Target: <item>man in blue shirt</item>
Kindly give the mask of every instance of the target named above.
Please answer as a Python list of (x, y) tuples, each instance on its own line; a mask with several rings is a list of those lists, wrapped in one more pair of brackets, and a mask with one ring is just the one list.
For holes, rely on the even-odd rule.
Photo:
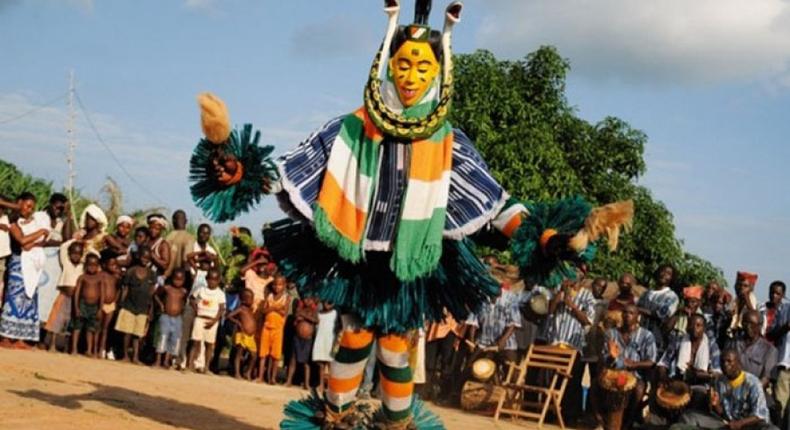
[(710, 391), (709, 404), (710, 412), (691, 410), (681, 416), (678, 424), (673, 425), (669, 430), (704, 429), (722, 429), (779, 430), (770, 423), (768, 409), (761, 382), (756, 376), (743, 371), (738, 352), (732, 349), (727, 349), (722, 355), (722, 368), (724, 377), (717, 379)]

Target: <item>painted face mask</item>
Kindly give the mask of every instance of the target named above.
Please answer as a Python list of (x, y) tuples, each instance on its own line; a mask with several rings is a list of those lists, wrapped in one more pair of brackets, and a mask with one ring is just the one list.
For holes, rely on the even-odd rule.
[(401, 103), (406, 107), (410, 107), (419, 102), (431, 86), (440, 71), (440, 65), (429, 44), (424, 42), (409, 40), (404, 43), (395, 53), (390, 60), (390, 69)]

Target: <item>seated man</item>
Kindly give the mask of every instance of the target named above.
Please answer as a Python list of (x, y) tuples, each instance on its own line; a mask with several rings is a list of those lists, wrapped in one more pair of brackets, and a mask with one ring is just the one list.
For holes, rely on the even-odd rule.
[[(744, 370), (756, 376), (760, 381), (765, 391), (775, 379), (775, 371), (777, 364), (778, 353), (776, 348), (760, 334), (762, 325), (760, 311), (750, 310), (744, 314), (742, 322), (742, 329), (735, 333), (735, 338), (729, 342), (728, 347), (737, 351)], [(766, 396), (769, 409), (776, 418), (780, 418), (781, 414), (772, 396)]]
[(634, 418), (641, 417), (641, 401), (644, 396), (648, 376), (647, 372), (654, 366), (656, 359), (656, 342), (651, 332), (639, 326), (639, 309), (634, 305), (626, 305), (622, 311), (622, 327), (615, 329), (609, 329), (606, 333), (606, 340), (601, 362), (605, 367), (630, 371), (634, 373), (638, 380), (636, 387), (632, 392), (624, 415), (623, 428), (629, 428)]
[(702, 299), (704, 291), (703, 287), (699, 285), (692, 285), (683, 289), (683, 297), (685, 302), (667, 322), (667, 327), (671, 327), (669, 338), (670, 343), (678, 339), (682, 339), (687, 333), (687, 328), (690, 322), (690, 317), (695, 314), (704, 315), (701, 309)]
[[(703, 315), (694, 313), (689, 316), (685, 335), (681, 337), (674, 337), (656, 367), (656, 386), (666, 385), (673, 380), (681, 380), (691, 387), (691, 398), (690, 407), (703, 407), (707, 400), (707, 391), (715, 378), (721, 374), (720, 365), (720, 352), (716, 342), (708, 338), (705, 332), (706, 325)], [(671, 422), (672, 417), (665, 414), (663, 409), (657, 406), (657, 390), (651, 394), (649, 423), (653, 426), (664, 426)]]
[(717, 344), (709, 339), (705, 333), (705, 318), (699, 314), (691, 314), (689, 318), (685, 336), (679, 338), (675, 338), (662, 356), (657, 366), (658, 382), (665, 383), (672, 379), (679, 379), (693, 386), (707, 385), (714, 379), (715, 375), (721, 373), (720, 364), (720, 352)]
[(480, 310), (475, 314), (470, 314), (466, 322), (471, 329), (469, 337), (476, 340), (477, 349), (470, 360), (474, 360), (482, 350), (493, 351), (497, 362), (502, 367), (508, 362), (517, 362), (517, 343), (514, 334), (516, 330), (521, 327), (521, 318), (512, 292), (502, 289), (498, 298), (490, 300), (481, 306)]
[(696, 409), (689, 410), (681, 416), (678, 423), (672, 426), (669, 430), (712, 429), (722, 429), (779, 430), (769, 422), (769, 413), (761, 383), (756, 376), (743, 371), (738, 352), (732, 349), (726, 349), (722, 356), (722, 366), (724, 377), (716, 380), (710, 392), (709, 403), (709, 412)]

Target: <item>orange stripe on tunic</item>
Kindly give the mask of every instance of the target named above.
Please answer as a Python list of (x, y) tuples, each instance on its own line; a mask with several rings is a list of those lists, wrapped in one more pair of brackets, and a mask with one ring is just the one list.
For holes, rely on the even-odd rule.
[(413, 382), (403, 383), (394, 382), (387, 379), (384, 374), (380, 371), (380, 381), (381, 387), (385, 394), (389, 397), (401, 398), (410, 396), (413, 392)]
[(346, 393), (358, 388), (362, 381), (364, 374), (364, 370), (363, 368), (359, 375), (349, 378), (345, 379), (341, 379), (330, 377), (328, 383), (328, 388), (331, 392), (338, 393)]
[(378, 341), (380, 346), (385, 349), (392, 352), (399, 353), (404, 353), (408, 351), (408, 343), (405, 337), (396, 335), (388, 335), (379, 338)]
[(357, 332), (353, 331), (346, 331), (342, 334), (339, 346), (350, 349), (360, 349), (366, 347), (372, 343), (373, 339), (373, 331), (361, 330)]
[(453, 133), (448, 133), (442, 142), (437, 142), (426, 140), (417, 141), (412, 144), (412, 151), (409, 175), (409, 179), (415, 179), (428, 182), (440, 180), (444, 172), (449, 171), (452, 166), (452, 155), (454, 140)]
[(348, 200), (336, 179), (330, 172), (326, 172), (318, 199), (319, 204), (326, 214), (329, 220), (339, 233), (352, 242), (357, 243), (361, 241), (365, 226), (366, 217), (366, 213), (356, 207), (354, 203)]
[(370, 120), (369, 115), (364, 107), (360, 107), (356, 112), (355, 110), (354, 115), (362, 121), (364, 125), (364, 133), (366, 138), (371, 140), (375, 142), (379, 142), (383, 140), (384, 136), (382, 132), (376, 127), (372, 120)]

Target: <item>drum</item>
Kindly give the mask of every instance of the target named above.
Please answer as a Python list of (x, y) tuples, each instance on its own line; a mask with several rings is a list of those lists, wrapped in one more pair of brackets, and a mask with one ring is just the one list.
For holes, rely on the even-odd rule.
[(487, 415), (493, 416), (500, 398), (504, 393), (504, 388), (490, 383), (484, 383), (473, 380), (467, 380), (464, 384), (461, 391), (460, 404), (463, 411), (476, 412)]
[(483, 357), (477, 359), (472, 363), (471, 370), (472, 377), (476, 380), (480, 382), (486, 382), (490, 381), (495, 374), (497, 369), (496, 363), (490, 358)]
[(528, 320), (537, 323), (542, 322), (548, 314), (549, 308), (549, 299), (545, 294), (539, 293), (532, 296), (527, 303), (522, 309), (524, 313), (524, 317)]
[(622, 427), (623, 416), (628, 404), (629, 398), (637, 383), (637, 379), (633, 373), (625, 370), (604, 369), (599, 378), (599, 386), (601, 391), (602, 399), (601, 405), (605, 423), (605, 429), (610, 430), (620, 430)]
[(659, 386), (656, 392), (656, 403), (660, 414), (672, 422), (677, 420), (685, 410), (691, 400), (691, 390), (688, 384), (681, 381), (673, 381), (668, 384)]

